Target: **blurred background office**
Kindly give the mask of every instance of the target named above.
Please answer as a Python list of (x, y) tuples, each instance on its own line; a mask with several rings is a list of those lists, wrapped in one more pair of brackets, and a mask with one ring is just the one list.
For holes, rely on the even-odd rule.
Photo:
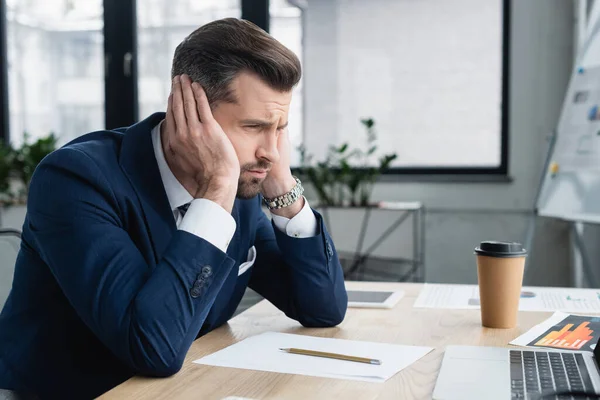
[[(89, 131), (129, 125), (156, 111), (164, 111), (170, 87), (170, 66), (174, 49), (185, 36), (204, 23), (224, 17), (241, 17), (255, 22), (296, 53), (303, 63), (304, 77), (294, 92), (289, 125), (294, 167), (306, 166), (308, 153), (313, 164), (326, 160), (331, 144), (342, 156), (355, 149), (373, 152), (350, 166), (379, 167), (381, 156), (394, 155), (372, 188), (368, 204), (385, 203), (386, 207), (352, 207), (347, 196), (324, 210), (350, 278), (458, 283), (475, 283), (477, 279), (473, 249), (483, 239), (526, 241), (533, 222), (536, 223), (525, 284), (563, 286), (575, 284), (571, 224), (556, 218), (532, 217), (550, 137), (557, 124), (566, 91), (593, 2), (552, 0), (49, 0), (0, 0), (1, 61), (0, 80), (2, 137), (14, 150), (56, 134), (57, 147)], [(13, 203), (1, 210), (1, 227), (21, 229), (25, 206)], [(311, 178), (306, 176), (307, 197), (312, 204), (326, 204)], [(585, 239), (592, 245), (598, 237), (593, 226), (586, 226)], [(599, 259), (589, 245), (591, 261)]]

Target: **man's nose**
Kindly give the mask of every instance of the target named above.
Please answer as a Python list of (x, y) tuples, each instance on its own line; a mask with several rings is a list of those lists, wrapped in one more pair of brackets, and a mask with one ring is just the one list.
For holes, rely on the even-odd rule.
[(260, 159), (264, 159), (268, 160), (272, 165), (278, 162), (280, 157), (278, 149), (278, 135), (274, 133), (270, 133), (265, 135), (258, 148), (256, 156)]

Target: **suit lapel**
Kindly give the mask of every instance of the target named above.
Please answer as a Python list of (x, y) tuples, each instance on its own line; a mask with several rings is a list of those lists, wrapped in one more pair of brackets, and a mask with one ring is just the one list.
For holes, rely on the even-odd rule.
[(144, 120), (128, 128), (125, 132), (120, 155), (120, 163), (123, 170), (129, 179), (136, 192), (141, 205), (154, 250), (156, 262), (160, 259), (170, 240), (176, 228), (175, 222), (162, 181), (155, 156), (151, 135), (152, 129), (165, 117), (165, 113), (156, 113)]

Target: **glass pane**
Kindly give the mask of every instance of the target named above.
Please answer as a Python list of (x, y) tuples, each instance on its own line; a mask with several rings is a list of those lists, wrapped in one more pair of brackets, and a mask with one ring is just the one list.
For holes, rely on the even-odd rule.
[(425, 1), (403, 0), (359, 0), (329, 1), (309, 0), (304, 23), (304, 51), (309, 55), (304, 61), (305, 69), (311, 72), (305, 75), (305, 120), (307, 127), (318, 127), (319, 131), (307, 130), (305, 140), (308, 153), (315, 155), (314, 161), (325, 160), (328, 144), (350, 143), (351, 148), (367, 149), (366, 131), (359, 119), (370, 117), (374, 119), (378, 146), (370, 165), (379, 165), (378, 159), (385, 154), (397, 153), (398, 158), (392, 163), (394, 167), (410, 167), (460, 168), (475, 167), (498, 168), (501, 162), (503, 0), (431, 0)]
[(138, 38), (138, 82), (139, 114), (142, 119), (155, 112), (166, 110), (166, 105), (170, 90), (170, 74), (173, 55), (176, 47), (183, 39), (200, 26), (214, 20), (227, 17), (241, 17), (240, 0), (137, 0)]
[[(300, 9), (291, 5), (285, 0), (271, 0), (270, 5), (270, 32), (272, 36), (296, 54), (302, 62), (302, 15)], [(300, 163), (300, 155), (297, 149), (303, 142), (304, 135), (303, 128), (303, 77), (298, 85), (294, 88), (292, 101), (289, 113), (289, 122), (288, 129), (292, 150), (290, 162), (292, 166), (298, 166)]]
[(101, 129), (104, 125), (103, 19), (102, 0), (7, 0), (7, 41), (10, 125), (10, 140), (15, 145), (21, 144), (26, 131), (32, 140), (54, 132), (59, 138), (59, 145), (90, 131)]

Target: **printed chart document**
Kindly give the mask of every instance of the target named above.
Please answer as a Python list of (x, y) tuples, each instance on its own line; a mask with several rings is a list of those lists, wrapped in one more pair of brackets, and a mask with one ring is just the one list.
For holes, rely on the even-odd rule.
[(600, 317), (568, 314), (560, 312), (556, 312), (548, 319), (532, 328), (527, 332), (516, 339), (510, 342), (510, 344), (527, 347), (543, 347), (563, 350), (580, 351), (593, 351), (600, 336)]
[[(375, 382), (383, 382), (430, 352), (434, 348), (336, 339), (270, 332), (262, 334), (248, 338), (226, 348), (194, 361), (194, 363), (207, 365), (273, 372)], [(280, 350), (282, 348), (299, 348), (376, 359), (381, 360), (381, 365), (377, 365), (341, 360), (287, 353)]]
[[(558, 311), (579, 313), (584, 312), (600, 312), (600, 290), (593, 289), (567, 288), (522, 287), (519, 310), (524, 311)], [(479, 289), (477, 285), (425, 284), (419, 296), (414, 303), (414, 307), (425, 308), (475, 309), (480, 309)]]

